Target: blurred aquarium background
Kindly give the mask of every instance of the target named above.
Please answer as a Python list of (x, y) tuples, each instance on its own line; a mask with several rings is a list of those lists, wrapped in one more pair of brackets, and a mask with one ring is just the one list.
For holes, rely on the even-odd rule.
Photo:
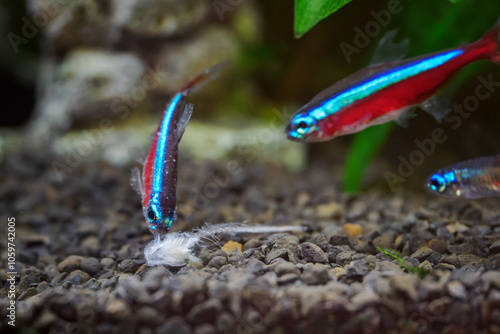
[[(294, 2), (290, 0), (259, 1), (247, 0), (28, 0), (23, 1), (5, 1), (0, 4), (1, 31), (0, 58), (1, 88), (3, 104), (0, 122), (0, 159), (8, 159), (8, 150), (19, 145), (38, 150), (54, 149), (62, 164), (68, 159), (98, 159), (117, 166), (131, 166), (135, 152), (147, 151), (149, 134), (156, 128), (168, 100), (183, 84), (206, 68), (226, 59), (232, 62), (222, 76), (212, 81), (193, 96), (194, 114), (181, 143), (181, 158), (222, 164), (230, 158), (247, 164), (261, 161), (271, 165), (284, 165), (293, 173), (312, 173), (319, 168), (346, 189), (356, 192), (375, 187), (387, 192), (391, 190), (384, 175), (388, 171), (396, 174), (402, 157), (406, 160), (417, 147), (414, 141), (431, 138), (433, 129), (442, 128), (447, 137), (404, 182), (399, 182), (395, 188), (422, 192), (425, 175), (438, 168), (461, 160), (500, 153), (500, 89), (493, 92), (456, 130), (446, 123), (440, 124), (420, 109), (407, 128), (392, 124), (370, 129), (360, 135), (344, 136), (325, 143), (301, 144), (288, 141), (283, 132), (285, 123), (297, 109), (326, 87), (369, 64), (378, 41), (386, 32), (398, 29), (396, 40), (410, 39), (409, 57), (454, 47), (480, 38), (500, 17), (500, 2), (488, 0), (399, 0), (353, 0), (296, 39), (294, 29)], [(500, 83), (500, 66), (484, 60), (468, 67), (457, 78), (460, 87), (451, 102), (460, 104), (469, 96), (474, 95), (481, 76)], [(359, 31), (365, 31), (368, 23), (380, 28), (359, 45)], [(380, 22), (376, 18), (395, 5), (399, 11)], [(356, 52), (346, 55), (345, 45), (356, 47)]]

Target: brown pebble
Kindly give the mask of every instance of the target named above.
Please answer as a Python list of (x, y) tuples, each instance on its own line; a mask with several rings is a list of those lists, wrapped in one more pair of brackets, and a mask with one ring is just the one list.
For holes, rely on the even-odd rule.
[(308, 242), (305, 242), (300, 245), (300, 247), (302, 258), (308, 262), (315, 263), (329, 263), (328, 258), (327, 256), (320, 247), (312, 243)]
[(99, 239), (95, 236), (91, 235), (82, 240), (82, 241), (80, 245), (82, 248), (88, 251), (95, 252), (99, 251), (99, 250), (101, 246)]
[(132, 314), (131, 313), (129, 306), (123, 300), (119, 299), (114, 299), (107, 305), (105, 311), (108, 318), (112, 321), (119, 321), (128, 317)]
[(339, 204), (334, 202), (331, 203), (319, 205), (316, 208), (316, 217), (319, 219), (331, 219), (340, 218), (344, 215), (344, 211), (343, 207)]
[(261, 240), (256, 238), (252, 238), (245, 243), (243, 247), (243, 251), (249, 250), (247, 249), (257, 248), (262, 245), (262, 241)]
[(186, 265), (194, 268), (198, 270), (200, 270), (204, 267), (202, 262), (191, 262)]
[(223, 266), (227, 264), (227, 258), (222, 256), (214, 256), (210, 261), (207, 266), (210, 267), (214, 268), (219, 269)]
[(238, 242), (229, 240), (221, 249), (228, 254), (233, 250), (238, 250), (241, 254), (242, 250), (242, 244)]
[(500, 253), (500, 239), (498, 240), (497, 240), (491, 245), (489, 249), (491, 254), (495, 254)]
[(346, 223), (343, 227), (343, 231), (346, 233), (348, 237), (353, 237), (361, 235), (363, 231), (363, 229), (361, 225), (349, 223)]
[(430, 248), (426, 246), (424, 246), (420, 248), (415, 252), (411, 255), (411, 256), (415, 258), (420, 262), (424, 261), (427, 258), (432, 254), (433, 250)]
[(75, 255), (71, 255), (62, 261), (57, 265), (57, 268), (59, 272), (71, 272), (79, 268), (80, 263), (84, 260), (84, 257)]
[(339, 279), (346, 275), (346, 270), (344, 268), (340, 267), (336, 267), (331, 269), (330, 270), (330, 271), (335, 278)]
[(85, 272), (82, 271), (78, 269), (73, 271), (66, 277), (65, 281), (70, 281), (75, 284), (78, 285), (83, 284), (90, 280), (91, 278), (91, 276)]
[(465, 225), (458, 222), (454, 222), (447, 225), (446, 224), (446, 228), (450, 233), (461, 232), (468, 230), (469, 230), (469, 227)]
[(442, 240), (434, 239), (433, 239), (428, 242), (428, 247), (437, 252), (441, 254), (443, 254), (447, 252), (448, 242)]

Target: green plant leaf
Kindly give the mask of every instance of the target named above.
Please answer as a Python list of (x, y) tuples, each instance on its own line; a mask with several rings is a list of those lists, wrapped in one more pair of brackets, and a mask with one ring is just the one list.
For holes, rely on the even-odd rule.
[(414, 273), (418, 275), (422, 279), (426, 277), (430, 272), (422, 268), (416, 267), (409, 267), (403, 259), (403, 255), (400, 253), (394, 250), (388, 249), (383, 249), (380, 247), (376, 247), (377, 250), (381, 253), (397, 261), (400, 266), (401, 267), (411, 273)]
[(324, 19), (348, 3), (353, 0), (295, 0), (295, 14), (294, 23), (295, 37), (300, 38), (320, 21)]
[(391, 122), (377, 126), (373, 126), (355, 135), (353, 142), (351, 144), (345, 165), (344, 178), (344, 192), (354, 192), (360, 189), (361, 182), (366, 168), (380, 148), (385, 142), (395, 123)]

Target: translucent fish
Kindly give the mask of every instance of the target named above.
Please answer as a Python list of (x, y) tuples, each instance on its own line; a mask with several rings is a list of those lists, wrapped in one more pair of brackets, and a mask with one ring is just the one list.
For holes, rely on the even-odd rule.
[(438, 195), (451, 198), (463, 198), (472, 199), (488, 197), (500, 197), (500, 155), (495, 156), (483, 157), (457, 163), (455, 165), (446, 167), (435, 172), (426, 180), (426, 188), (431, 192)]

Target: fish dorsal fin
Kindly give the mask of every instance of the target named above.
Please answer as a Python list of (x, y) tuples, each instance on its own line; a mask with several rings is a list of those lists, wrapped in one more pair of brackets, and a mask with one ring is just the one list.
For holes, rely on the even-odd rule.
[(393, 61), (400, 60), (406, 57), (408, 53), (409, 47), (409, 40), (407, 37), (399, 42), (395, 42), (394, 40), (397, 34), (398, 30), (396, 29), (387, 32), (380, 40), (376, 48), (373, 56), (371, 62), (372, 65), (387, 62)]
[(184, 133), (186, 127), (192, 115), (193, 111), (193, 104), (189, 103), (190, 104), (180, 105), (179, 108), (183, 108), (183, 112), (182, 112), (177, 124), (177, 128), (176, 141), (178, 144)]
[(137, 193), (141, 195), (141, 198), (144, 194), (144, 189), (141, 178), (141, 174), (138, 168), (136, 167), (134, 167), (131, 172), (131, 176), (130, 183), (132, 187)]
[(351, 86), (380, 71), (394, 66), (391, 62), (403, 59), (407, 55), (409, 47), (409, 39), (405, 38), (399, 42), (394, 42), (398, 30), (393, 30), (386, 33), (380, 40), (377, 46), (370, 65), (364, 69), (350, 76), (339, 81), (317, 94), (305, 107), (306, 108), (313, 106), (334, 95), (344, 90), (346, 87)]

